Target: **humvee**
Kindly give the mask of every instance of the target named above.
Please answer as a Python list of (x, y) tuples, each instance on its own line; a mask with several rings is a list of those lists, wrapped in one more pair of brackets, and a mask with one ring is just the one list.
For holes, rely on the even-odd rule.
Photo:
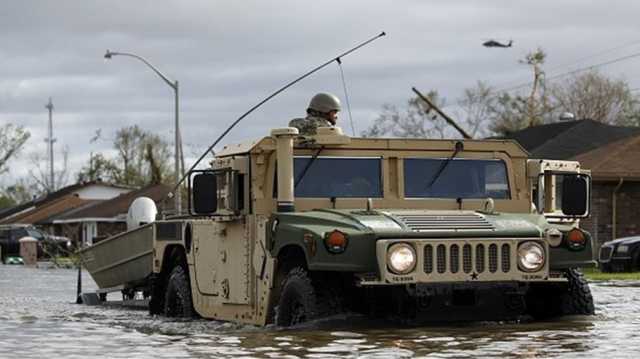
[[(117, 269), (110, 282), (93, 275), (100, 287), (121, 284), (130, 289), (141, 288), (150, 296), (150, 313), (184, 317), (194, 316), (252, 324), (289, 326), (345, 311), (357, 312), (376, 317), (391, 317), (409, 321), (472, 320), (496, 320), (594, 313), (593, 300), (587, 283), (578, 268), (594, 266), (591, 235), (578, 227), (579, 220), (589, 215), (591, 179), (588, 171), (582, 170), (577, 162), (536, 160), (512, 140), (448, 140), (347, 137), (336, 127), (319, 129), (314, 137), (299, 136), (296, 128), (273, 129), (269, 136), (255, 141), (223, 147), (212, 161), (209, 169), (191, 171), (188, 182), (189, 214), (155, 221), (118, 237), (141, 244), (131, 260), (113, 259), (116, 264), (95, 266), (103, 272), (145, 258), (136, 278), (126, 277)], [(99, 255), (85, 250), (84, 257), (94, 262)]]

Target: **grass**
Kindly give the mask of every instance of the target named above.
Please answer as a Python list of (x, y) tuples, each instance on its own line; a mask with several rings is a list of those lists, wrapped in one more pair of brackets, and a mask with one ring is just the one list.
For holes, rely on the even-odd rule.
[(605, 273), (596, 268), (585, 268), (581, 270), (589, 281), (597, 281), (620, 280), (640, 280), (640, 272), (632, 272), (610, 273)]

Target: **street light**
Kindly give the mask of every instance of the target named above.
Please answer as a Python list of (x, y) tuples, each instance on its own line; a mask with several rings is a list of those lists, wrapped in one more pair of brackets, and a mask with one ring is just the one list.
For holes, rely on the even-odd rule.
[[(180, 146), (181, 144), (179, 126), (179, 85), (178, 81), (172, 81), (144, 58), (135, 54), (120, 52), (112, 52), (107, 50), (104, 56), (105, 59), (110, 59), (114, 56), (127, 56), (135, 58), (141, 61), (154, 71), (167, 84), (174, 90), (175, 100), (175, 176), (175, 183), (177, 184), (180, 180)], [(177, 214), (181, 214), (181, 192), (178, 188), (175, 194), (175, 207)]]

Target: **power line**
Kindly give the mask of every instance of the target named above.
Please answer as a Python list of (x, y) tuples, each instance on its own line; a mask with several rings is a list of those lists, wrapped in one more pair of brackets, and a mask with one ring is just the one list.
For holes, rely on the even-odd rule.
[[(550, 81), (570, 75), (604, 66), (619, 62), (640, 56), (640, 51), (629, 55), (617, 58), (604, 62), (570, 71), (552, 76), (548, 77), (545, 77), (545, 81)], [(504, 89), (497, 90), (497, 92), (509, 92), (515, 90), (532, 85), (534, 82), (530, 81), (526, 83)]]
[(571, 62), (568, 62), (561, 65), (555, 66), (547, 71), (555, 71), (562, 68), (580, 63), (592, 58), (611, 52), (640, 43), (640, 40), (636, 40), (631, 42), (630, 42), (597, 52), (587, 56), (578, 59)]

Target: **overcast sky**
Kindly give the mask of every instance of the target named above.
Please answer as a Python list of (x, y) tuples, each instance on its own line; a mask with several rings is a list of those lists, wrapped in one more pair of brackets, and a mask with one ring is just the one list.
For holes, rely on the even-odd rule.
[[(7, 186), (30, 169), (29, 153), (46, 155), (47, 101), (52, 96), (56, 157), (63, 146), (68, 147), (71, 173), (87, 162), (91, 153), (112, 151), (110, 139), (118, 128), (136, 124), (174, 141), (173, 90), (138, 60), (118, 56), (107, 62), (102, 58), (106, 50), (136, 53), (144, 57), (172, 79), (180, 82), (181, 124), (187, 166), (242, 113), (287, 82), (384, 30), (388, 35), (342, 59), (357, 133), (367, 128), (376, 117), (383, 104), (401, 105), (412, 95), (411, 88), (436, 89), (452, 103), (466, 89), (481, 80), (500, 89), (529, 82), (530, 72), (517, 61), (540, 46), (549, 54), (545, 67), (548, 76), (640, 52), (640, 1), (566, 1), (429, 1), (425, 0), (387, 1), (263, 1), (78, 1), (1, 1), (0, 7), (0, 124), (12, 123), (23, 126), (33, 134), (19, 157), (11, 162), (11, 172), (0, 176), (0, 184)], [(339, 69), (334, 63), (268, 102), (231, 132), (224, 143), (266, 135), (269, 128), (285, 125), (291, 118), (303, 116), (310, 97), (316, 92), (329, 91), (344, 99)], [(603, 73), (628, 81), (632, 88), (640, 87), (640, 57), (598, 68)], [(485, 48), (480, 44), (489, 39), (514, 40), (513, 48)], [(340, 116), (346, 133), (351, 133), (346, 110)], [(100, 128), (105, 140), (89, 143), (96, 130)]]

